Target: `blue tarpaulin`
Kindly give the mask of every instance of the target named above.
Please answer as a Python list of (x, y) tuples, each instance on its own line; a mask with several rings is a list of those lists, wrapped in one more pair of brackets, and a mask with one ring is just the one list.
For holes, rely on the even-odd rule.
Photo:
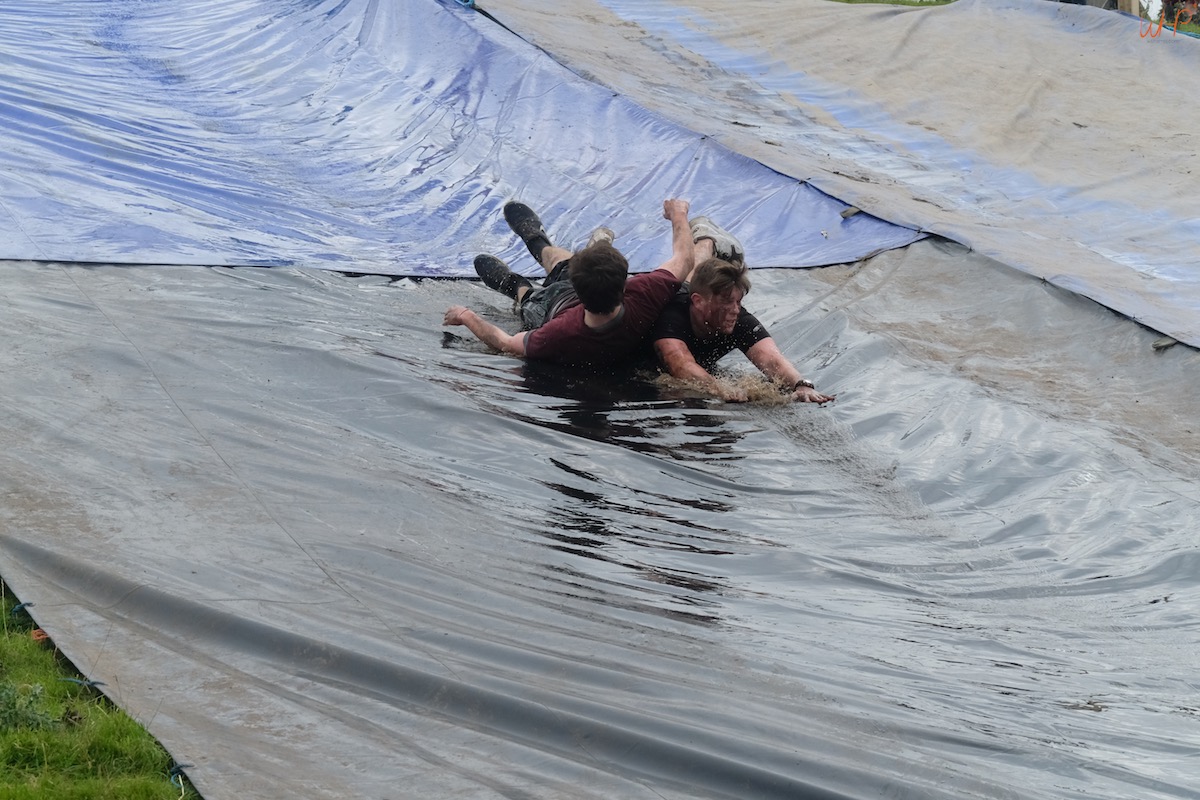
[(488, 18), (455, 2), (155, 2), (115, 1), (6, 5), (0, 17), (0, 50), (7, 62), (0, 114), (0, 258), (150, 264), (291, 265), (393, 275), (474, 276), (471, 260), (477, 252), (498, 252), (521, 271), (538, 271), (520, 252), (499, 211), (506, 199), (519, 198), (539, 209), (558, 241), (573, 248), (602, 223), (615, 229), (635, 271), (654, 268), (664, 257), (660, 203), (672, 195), (692, 200), (694, 213), (711, 215), (748, 243), (751, 266), (811, 266), (851, 261), (919, 239), (921, 234), (862, 213), (843, 220), (847, 204), (740, 155), (580, 78)]

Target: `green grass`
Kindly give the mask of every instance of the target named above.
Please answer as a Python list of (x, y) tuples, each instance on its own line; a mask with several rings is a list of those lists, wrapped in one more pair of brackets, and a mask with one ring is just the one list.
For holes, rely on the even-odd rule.
[(0, 616), (4, 620), (0, 634), (0, 800), (199, 800), (199, 796), (181, 775), (182, 788), (170, 779), (173, 760), (156, 740), (94, 688), (75, 682), (83, 679), (49, 642), (34, 639), (35, 624), (23, 610), (13, 611), (18, 602), (0, 580)]
[[(1144, 32), (1147, 28), (1147, 24), (1152, 30), (1147, 32), (1162, 36), (1171, 36), (1176, 30), (1168, 19), (1160, 30), (1158, 20), (1148, 21), (1143, 16), (1143, 21), (1142, 28)], [(1190, 34), (1195, 35), (1200, 34), (1200, 24), (1186, 23), (1179, 23), (1177, 30), (1178, 34)]]

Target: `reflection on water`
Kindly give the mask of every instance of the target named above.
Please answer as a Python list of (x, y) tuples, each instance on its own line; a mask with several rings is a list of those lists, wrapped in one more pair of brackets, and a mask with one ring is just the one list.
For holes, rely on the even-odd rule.
[(699, 528), (693, 521), (676, 515), (656, 497), (629, 496), (625, 488), (556, 461), (555, 465), (567, 472), (570, 480), (586, 481), (584, 487), (574, 483), (541, 482), (555, 494), (545, 505), (545, 524), (535, 531), (545, 539), (550, 549), (620, 568), (616, 570), (597, 570), (561, 564), (546, 564), (563, 591), (605, 605), (693, 622), (711, 624), (720, 618), (718, 597), (731, 590), (727, 577), (704, 574), (682, 566), (663, 564), (663, 555), (675, 552), (720, 556), (733, 553), (729, 548), (719, 546), (723, 531)]
[[(546, 411), (557, 412), (558, 419), (531, 420), (539, 424), (588, 439), (616, 444), (644, 454), (668, 456), (680, 460), (704, 460), (714, 457), (740, 458), (734, 447), (745, 433), (729, 425), (728, 414), (720, 403), (707, 398), (662, 392), (656, 376), (641, 370), (598, 372), (578, 370), (526, 361), (521, 368), (522, 388), (533, 395), (562, 398), (572, 402), (546, 406)], [(684, 408), (688, 413), (677, 413)]]
[(589, 403), (608, 404), (652, 401), (659, 399), (652, 377), (637, 369), (589, 370), (568, 367), (536, 361), (522, 361), (520, 373), (524, 390), (533, 394), (570, 399)]
[[(735, 447), (746, 432), (730, 424), (731, 414), (736, 414), (738, 406), (729, 406), (690, 389), (684, 384), (640, 366), (602, 370), (581, 369), (535, 361), (520, 361), (512, 372), (519, 378), (514, 388), (534, 398), (559, 398), (570, 402), (555, 404), (535, 402), (522, 407), (538, 413), (520, 416), (508, 402), (502, 412), (517, 416), (525, 421), (590, 440), (615, 444), (649, 455), (661, 455), (683, 461), (702, 461), (714, 458), (742, 458)], [(758, 378), (750, 378), (764, 405), (778, 405), (778, 391)], [(475, 350), (475, 342), (443, 330), (441, 348)], [(555, 419), (540, 412), (553, 412)]]
[[(536, 455), (537, 469), (526, 478), (542, 490), (529, 488), (520, 514), (523, 526), (549, 549), (571, 558), (541, 563), (544, 578), (560, 595), (610, 608), (708, 625), (725, 617), (728, 599), (741, 591), (720, 567), (723, 558), (745, 554), (745, 547), (775, 549), (780, 545), (756, 532), (763, 527), (736, 502), (740, 488), (723, 473), (756, 453), (744, 438), (762, 429), (764, 408), (775, 403), (724, 404), (643, 369), (592, 371), (489, 355), (486, 360), (455, 360), (453, 371), (467, 373), (483, 367), (488, 372), (467, 376), (462, 390), (477, 399), (486, 384), (489, 413), (566, 436), (567, 450)], [(479, 352), (473, 342), (445, 332), (442, 348)], [(559, 475), (545, 478), (546, 465)]]
[[(531, 491), (521, 514), (533, 533), (551, 550), (586, 561), (544, 562), (545, 579), (562, 596), (621, 610), (672, 618), (684, 622), (710, 624), (721, 618), (722, 596), (732, 591), (728, 577), (687, 564), (683, 556), (702, 558), (711, 566), (716, 558), (733, 553), (729, 531), (720, 519), (736, 508), (711, 488), (682, 493), (672, 477), (662, 475), (665, 465), (715, 463), (744, 458), (736, 448), (749, 429), (720, 404), (696, 397), (665, 398), (653, 376), (634, 371), (597, 373), (532, 362), (522, 362), (503, 373), (516, 379), (502, 387), (495, 414), (589, 442), (585, 450), (537, 459), (560, 473), (558, 479), (528, 477), (545, 491)], [(616, 451), (596, 450), (596, 443), (616, 447)], [(651, 459), (639, 458), (629, 467), (630, 453)]]

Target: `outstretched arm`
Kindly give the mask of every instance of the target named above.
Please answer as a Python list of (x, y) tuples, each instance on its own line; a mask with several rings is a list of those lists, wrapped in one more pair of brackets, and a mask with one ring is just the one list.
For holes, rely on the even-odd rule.
[(796, 384), (802, 380), (801, 373), (782, 355), (772, 337), (768, 337), (754, 344), (747, 352), (748, 359), (768, 378), (792, 388), (791, 393), (792, 399), (801, 402), (813, 402), (821, 404), (834, 400), (836, 396), (821, 394), (817, 389)]
[(464, 325), (482, 342), (492, 348), (510, 354), (523, 357), (525, 353), (525, 333), (510, 335), (498, 327), (485, 321), (474, 312), (462, 306), (453, 306), (445, 313), (443, 325)]
[(693, 382), (711, 394), (727, 402), (745, 402), (748, 398), (747, 393), (743, 390), (725, 386), (696, 362), (695, 358), (684, 341), (678, 339), (664, 338), (655, 341), (655, 349), (660, 361), (673, 377)]
[(689, 204), (687, 200), (669, 199), (663, 203), (663, 216), (672, 223), (672, 257), (659, 268), (669, 270), (681, 281), (685, 280), (692, 270), (695, 264), (693, 235), (688, 220)]

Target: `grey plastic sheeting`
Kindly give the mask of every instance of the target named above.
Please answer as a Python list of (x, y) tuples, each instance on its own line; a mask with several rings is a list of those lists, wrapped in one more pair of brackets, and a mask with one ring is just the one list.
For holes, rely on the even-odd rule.
[[(803, 372), (839, 398), (830, 407), (710, 403), (674, 386), (548, 372), (493, 354), (441, 327), (445, 307), (464, 302), (505, 326), (515, 326), (504, 298), (472, 282), (354, 278), (326, 269), (0, 263), (0, 574), (77, 667), (160, 738), (206, 798), (672, 798), (701, 797), (964, 798), (1193, 797), (1200, 736), (1193, 670), (1200, 641), (1195, 524), (1200, 517), (1197, 352), (1180, 346), (1153, 354), (1154, 334), (1086, 300), (940, 240), (927, 239), (847, 267), (757, 271), (747, 303)], [(320, 26), (359, 8), (364, 41), (421, 5), (309, 6), (308, 49), (354, 47)], [(667, 243), (655, 196), (628, 212), (628, 235), (661, 258)], [(198, 5), (108, 4), (119, 27), (160, 16), (164, 33)], [(214, 23), (200, 43), (218, 59), (250, 5), (205, 5)], [(71, 224), (33, 190), (3, 199), (7, 214)], [(264, 24), (258, 51), (264, 71), (298, 63)], [(26, 31), (50, 41), (77, 17), (6, 4), (44, 15)], [(737, 222), (752, 256), (772, 243), (753, 213)], [(187, 49), (156, 50), (145, 68), (180, 72)], [(575, 237), (598, 221), (565, 202), (560, 218)], [(53, 180), (26, 163), (3, 174), (13, 186)], [(444, 241), (512, 239), (497, 223)], [(301, 209), (272, 245), (312, 227)], [(251, 218), (286, 217), (267, 197)], [(446, 5), (438, 18), (485, 20)], [(196, 224), (195, 242), (225, 227)], [(213, 115), (211, 126), (251, 123)], [(723, 367), (748, 369), (736, 354)]]
[[(697, 797), (961, 798), (1192, 797), (1200, 729), (1194, 702), (1198, 622), (1195, 393), (1185, 393), (1198, 356), (1182, 346), (1147, 359), (1153, 335), (1090, 303), (951, 247), (924, 241), (854, 267), (759, 272), (748, 302), (803, 371), (839, 398), (832, 406), (720, 405), (641, 381), (613, 383), (537, 370), (442, 332), (444, 307), (465, 301), (505, 326), (514, 324), (505, 299), (473, 282), (391, 282), (321, 270), (3, 265), (0, 353), (4, 415), (0, 433), (0, 572), (66, 656), (163, 741), (206, 798), (674, 798)], [(1021, 310), (998, 319), (996, 302)]]
[(658, 234), (662, 200), (677, 195), (759, 243), (751, 260), (754, 266), (809, 266), (847, 262), (919, 239), (922, 234), (863, 214), (841, 218), (847, 204), (760, 165), (576, 76), (502, 27), (455, 2), (249, 0), (189, 2), (67, 1), (52, 5), (6, 3), (0, 11), (0, 49), (7, 63), (0, 115), (0, 258), (134, 264), (295, 265), (394, 275), (471, 276), (474, 254), (498, 251), (522, 272), (538, 271), (502, 222), (502, 203), (516, 196), (539, 208), (559, 242), (574, 247), (601, 223), (614, 227), (636, 271), (654, 268), (663, 259)]

